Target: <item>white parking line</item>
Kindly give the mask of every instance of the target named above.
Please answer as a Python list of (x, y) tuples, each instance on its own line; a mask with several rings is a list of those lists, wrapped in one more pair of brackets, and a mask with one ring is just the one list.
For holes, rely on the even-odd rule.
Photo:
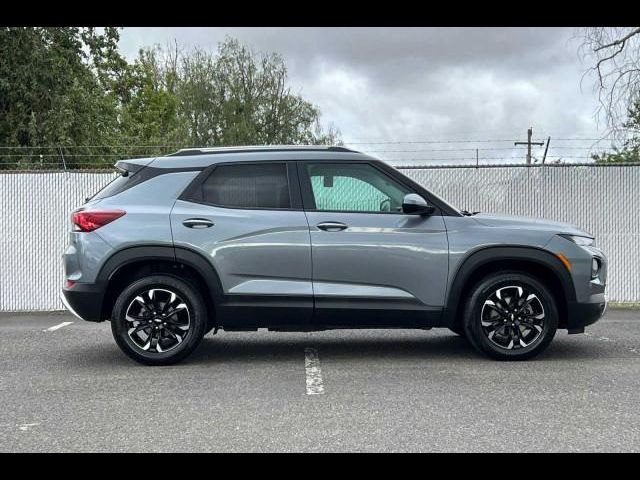
[(39, 423), (24, 423), (26, 424), (21, 424), (17, 425), (20, 431), (27, 431), (36, 426), (38, 426), (41, 424)]
[(59, 329), (68, 325), (72, 324), (74, 322), (63, 322), (59, 324), (43, 330), (43, 332), (51, 332)]
[(306, 395), (313, 395), (324, 394), (324, 388), (320, 363), (317, 350), (313, 348), (305, 348), (305, 361), (306, 383)]

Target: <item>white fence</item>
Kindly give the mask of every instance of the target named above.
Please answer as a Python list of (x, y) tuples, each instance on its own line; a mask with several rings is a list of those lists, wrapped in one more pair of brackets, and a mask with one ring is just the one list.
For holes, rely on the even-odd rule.
[(58, 296), (63, 280), (62, 256), (67, 242), (67, 233), (70, 229), (70, 212), (83, 203), (85, 198), (110, 181), (115, 175), (108, 173), (74, 173), (56, 172), (52, 173), (0, 173), (0, 195), (2, 210), (0, 221), (0, 311), (33, 310), (55, 310), (63, 308)]
[[(573, 223), (596, 235), (598, 245), (603, 248), (610, 261), (608, 295), (611, 300), (640, 302), (640, 193), (640, 166), (548, 166), (541, 167), (474, 167), (403, 169), (403, 172), (458, 207), (468, 210), (534, 216)], [(0, 173), (0, 193), (2, 212), (0, 219), (0, 311), (31, 310), (52, 310), (62, 308), (58, 296), (63, 277), (61, 256), (66, 246), (70, 212), (88, 196), (108, 182), (114, 175), (106, 173), (53, 172), (49, 173)]]

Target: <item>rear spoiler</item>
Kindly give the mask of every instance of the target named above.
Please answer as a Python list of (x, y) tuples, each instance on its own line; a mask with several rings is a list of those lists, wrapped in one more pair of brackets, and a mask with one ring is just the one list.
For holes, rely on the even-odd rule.
[(133, 159), (121, 160), (115, 163), (115, 168), (122, 172), (124, 176), (135, 173), (152, 163), (155, 159), (155, 157), (151, 158), (145, 158)]

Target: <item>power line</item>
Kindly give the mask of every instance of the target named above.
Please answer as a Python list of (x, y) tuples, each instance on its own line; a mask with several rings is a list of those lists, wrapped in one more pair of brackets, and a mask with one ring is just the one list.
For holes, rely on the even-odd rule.
[[(497, 139), (475, 140), (413, 140), (391, 141), (352, 142), (344, 139), (344, 143), (348, 145), (369, 145), (414, 144), (447, 144), (454, 143), (452, 144), (463, 143), (502, 143), (509, 142), (509, 143), (517, 141), (516, 137), (511, 139)], [(595, 141), (606, 140), (608, 139), (592, 138), (585, 138), (575, 137), (571, 138), (567, 137), (568, 138), (554, 138), (554, 141)], [(542, 139), (535, 139), (536, 142), (544, 141), (546, 139), (540, 138)]]
[(497, 139), (493, 140), (420, 140), (398, 141), (386, 141), (364, 142), (351, 142), (344, 139), (344, 143), (350, 145), (372, 145), (395, 144), (435, 144), (462, 143), (496, 143), (513, 142), (515, 139)]
[(73, 148), (106, 148), (104, 149), (113, 148), (200, 148), (198, 147), (184, 147), (180, 145), (65, 145), (57, 145), (55, 146), (0, 146), (0, 149), (57, 149), (62, 148), (66, 149)]
[[(0, 157), (26, 157), (39, 158), (52, 157), (59, 158), (59, 154), (0, 154)], [(66, 154), (66, 157), (123, 157), (123, 154)], [(138, 157), (144, 158), (148, 155), (145, 154), (126, 154), (125, 158)]]
[(422, 149), (400, 150), (378, 150), (360, 149), (361, 152), (378, 153), (401, 153), (424, 152), (457, 152), (470, 151), (475, 152), (476, 150), (483, 151), (490, 151), (511, 150), (515, 149), (512, 147), (497, 147), (493, 148), (464, 148), (442, 149)]
[[(421, 149), (389, 150), (365, 149), (360, 149), (361, 152), (376, 153), (401, 153), (424, 152), (448, 152), (484, 151), (503, 151), (516, 150), (515, 147), (491, 147), (487, 148), (461, 148), (439, 149)], [(117, 157), (125, 155), (143, 157), (148, 154), (130, 154), (126, 153), (122, 154), (104, 153), (68, 153), (64, 156), (71, 157), (75, 156), (98, 157)], [(45, 157), (58, 156), (58, 153), (44, 153), (40, 154), (36, 153), (0, 153), (0, 157), (6, 157), (17, 156), (21, 157), (26, 156), (37, 156), (41, 155)], [(563, 145), (552, 147), (553, 150), (561, 149), (568, 150), (577, 150), (590, 151), (595, 149), (593, 147), (575, 146)]]
[[(475, 156), (471, 157), (464, 157), (434, 158), (401, 158), (387, 159), (395, 162), (402, 161), (450, 161), (471, 160), (476, 161), (476, 157)], [(483, 157), (478, 160), (507, 160), (511, 161), (520, 160), (525, 160), (525, 157)]]
[[(60, 167), (60, 162), (37, 162), (32, 164), (28, 164), (23, 162), (0, 162), (0, 167), (9, 165), (18, 166), (22, 166), (32, 168), (40, 166), (55, 166)], [(92, 163), (75, 163), (68, 165), (67, 171), (79, 166), (90, 166), (97, 167), (95, 166), (113, 167), (113, 164), (90, 162)]]
[[(514, 147), (504, 147), (482, 148), (463, 148), (441, 149), (422, 149), (400, 150), (380, 150), (360, 149), (361, 152), (372, 153), (401, 153), (424, 152), (464, 152), (471, 151), (475, 152), (476, 150), (481, 151), (513, 151), (518, 150)], [(577, 150), (589, 151), (593, 149), (590, 147), (559, 146), (552, 148), (554, 149)], [(543, 147), (540, 145), (539, 149)]]
[[(89, 148), (98, 148), (111, 149), (120, 148), (122, 149), (135, 148), (199, 148), (203, 146), (185, 146), (181, 144), (149, 145), (129, 144), (131, 145), (63, 145), (41, 146), (0, 146), (0, 149), (13, 149), (22, 150), (37, 149), (48, 149), (57, 150), (60, 148), (68, 149)], [(362, 141), (357, 142), (353, 141), (343, 140), (344, 144), (356, 145), (417, 144), (444, 144), (471, 143), (496, 143), (513, 142), (518, 139), (512, 138), (510, 139), (490, 139), (468, 140), (455, 139), (441, 140), (386, 140), (384, 141), (380, 140), (364, 142)], [(601, 138), (577, 137), (568, 137), (564, 138), (554, 138), (554, 141), (598, 141), (611, 140), (613, 139)], [(536, 141), (541, 141), (545, 139), (536, 139)]]

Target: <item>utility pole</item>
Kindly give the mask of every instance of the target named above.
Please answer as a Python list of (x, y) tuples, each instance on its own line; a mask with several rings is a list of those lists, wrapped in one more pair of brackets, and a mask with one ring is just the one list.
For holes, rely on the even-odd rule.
[(527, 130), (527, 134), (528, 138), (527, 142), (514, 142), (514, 146), (521, 145), (527, 145), (528, 149), (527, 154), (527, 165), (531, 165), (531, 147), (532, 145), (536, 145), (540, 146), (544, 145), (544, 142), (532, 142), (532, 127), (531, 127)]

